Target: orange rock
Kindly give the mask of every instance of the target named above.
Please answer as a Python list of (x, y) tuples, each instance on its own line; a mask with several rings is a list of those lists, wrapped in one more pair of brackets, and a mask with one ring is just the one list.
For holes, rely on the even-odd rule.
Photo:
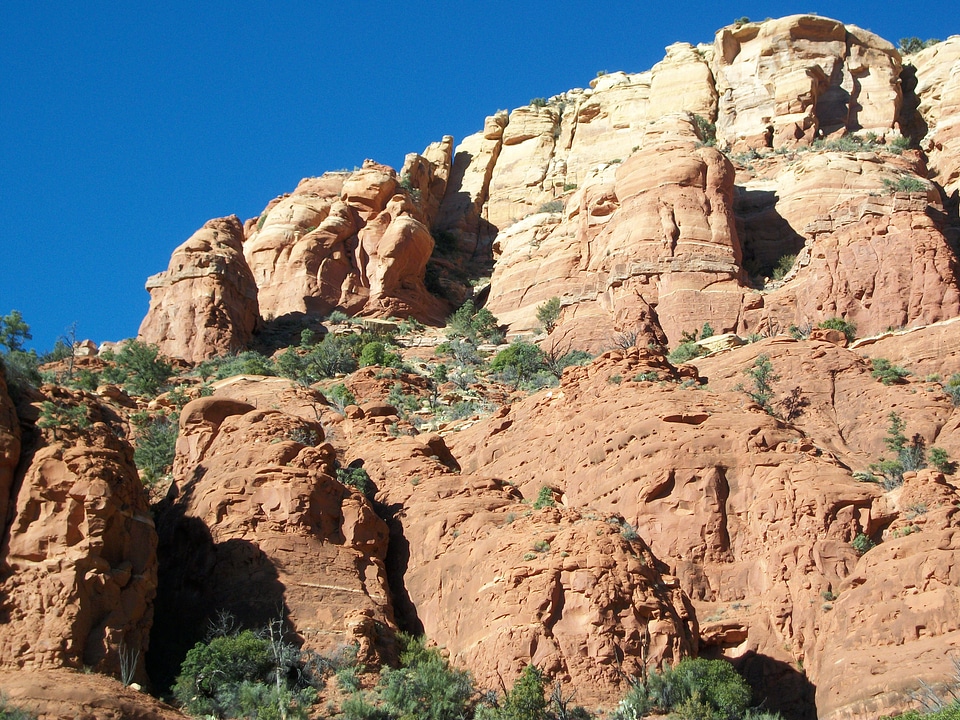
[(151, 294), (150, 308), (141, 325), (138, 336), (143, 342), (156, 344), (164, 355), (197, 363), (207, 357), (239, 351), (248, 345), (259, 320), (256, 284), (243, 255), (243, 230), (236, 215), (209, 221), (189, 239), (174, 251), (168, 270), (148, 279), (146, 288)]
[(63, 405), (85, 407), (91, 426), (85, 430), (63, 426), (38, 433), (28, 446), (29, 458), (18, 475), (0, 570), (0, 612), (6, 621), (0, 625), (0, 667), (9, 668), (91, 667), (103, 672), (119, 674), (121, 653), (136, 655), (134, 678), (142, 682), (146, 679), (143, 666), (153, 615), (152, 601), (157, 587), (156, 531), (128, 443), (117, 438), (92, 395), (52, 388), (45, 399)]
[(277, 619), (285, 620), (307, 648), (323, 651), (357, 641), (363, 661), (376, 663), (393, 656), (393, 617), (384, 564), (389, 531), (361, 494), (335, 480), (334, 453), (319, 423), (274, 410), (258, 410), (245, 403), (215, 395), (190, 402), (183, 408), (173, 491), (158, 519), (161, 542), (161, 585), (157, 603), (157, 628), (152, 656), (161, 686), (173, 679), (161, 674), (177, 667), (187, 649), (205, 634), (206, 624), (221, 610), (232, 612), (245, 627), (257, 627)]

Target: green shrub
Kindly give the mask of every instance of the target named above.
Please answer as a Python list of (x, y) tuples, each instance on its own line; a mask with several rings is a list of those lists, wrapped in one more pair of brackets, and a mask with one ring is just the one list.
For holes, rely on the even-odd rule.
[(2, 693), (0, 693), (0, 720), (36, 720), (37, 716), (21, 708), (12, 705)]
[(151, 416), (144, 412), (130, 416), (135, 429), (135, 441), (134, 460), (145, 484), (152, 485), (172, 470), (175, 454), (175, 447), (179, 428), (177, 415), (157, 415)]
[(372, 341), (363, 345), (360, 355), (359, 362), (360, 367), (375, 366), (400, 368), (402, 364), (402, 359), (400, 355), (387, 349), (384, 343), (379, 341)]
[(537, 318), (545, 332), (549, 334), (555, 328), (561, 312), (561, 302), (559, 297), (554, 296), (538, 307), (536, 313)]
[(697, 134), (703, 144), (709, 146), (715, 145), (716, 141), (716, 127), (715, 123), (711, 123), (709, 120), (698, 114), (694, 114), (693, 119)]
[(913, 36), (900, 39), (898, 45), (899, 50), (903, 54), (912, 54), (932, 46), (940, 42), (940, 39), (929, 39), (925, 41), (921, 41), (918, 37)]
[(336, 471), (336, 477), (338, 481), (345, 485), (356, 489), (368, 498), (372, 498), (375, 492), (375, 487), (366, 470), (361, 467), (338, 467)]
[(425, 648), (421, 640), (414, 649), (406, 647), (401, 655), (401, 668), (395, 670), (387, 668), (382, 671), (379, 686), (379, 693), (390, 716), (402, 720), (459, 720), (470, 717), (475, 690), (472, 678), (469, 672), (451, 667), (449, 663), (437, 650)]
[(694, 341), (686, 341), (677, 346), (667, 357), (668, 361), (672, 364), (677, 365), (686, 363), (705, 354), (706, 351)]
[(59, 434), (65, 431), (73, 433), (89, 427), (90, 423), (87, 413), (86, 404), (68, 405), (44, 400), (41, 404), (40, 414), (36, 423), (37, 427), (52, 430), (54, 439), (60, 439)]
[(555, 501), (553, 495), (553, 491), (550, 487), (542, 486), (539, 492), (538, 496), (533, 505), (534, 509), (541, 509), (547, 507), (555, 507)]
[(302, 660), (298, 649), (282, 640), (275, 625), (269, 635), (261, 636), (249, 630), (236, 634), (217, 637), (206, 643), (198, 643), (187, 654), (173, 688), (173, 695), (191, 715), (211, 715), (218, 717), (269, 718), (306, 718), (306, 708), (316, 695), (313, 689), (291, 679), (301, 677)]
[(943, 385), (943, 389), (950, 397), (954, 406), (960, 406), (960, 373), (954, 373)]
[(890, 361), (884, 358), (875, 358), (871, 360), (871, 376), (886, 385), (900, 384), (912, 372), (902, 367), (893, 365)]
[(172, 365), (160, 355), (158, 347), (134, 340), (125, 344), (115, 356), (115, 365), (105, 370), (102, 375), (105, 381), (123, 385), (127, 391), (135, 395), (154, 398), (166, 384), (173, 371)]
[(493, 314), (485, 308), (477, 309), (472, 300), (467, 300), (448, 320), (449, 335), (453, 338), (465, 338), (475, 345), (478, 340), (484, 340), (490, 342), (500, 342), (503, 338), (503, 334), (499, 327), (499, 322)]
[(779, 258), (773, 268), (772, 275), (774, 280), (782, 280), (792, 269), (796, 262), (797, 256), (796, 254), (785, 254)]
[(884, 442), (888, 449), (894, 453), (894, 459), (882, 459), (877, 463), (871, 464), (870, 469), (884, 476), (883, 486), (888, 490), (902, 485), (904, 472), (917, 470), (926, 467), (926, 450), (924, 437), (915, 433), (909, 442), (904, 432), (905, 423), (897, 412), (891, 412), (888, 416), (890, 423)]
[(547, 702), (544, 696), (545, 680), (543, 673), (534, 665), (528, 665), (514, 683), (513, 687), (500, 698), (488, 698), (489, 704), (478, 708), (475, 716), (476, 720), (547, 720)]
[(327, 398), (334, 406), (341, 414), (347, 406), (357, 404), (357, 400), (351, 391), (342, 383), (338, 383), (326, 391)]
[(863, 555), (875, 546), (875, 543), (865, 533), (859, 533), (851, 543), (858, 555)]
[(911, 176), (901, 175), (896, 181), (886, 178), (883, 181), (884, 188), (892, 192), (916, 193), (928, 191), (927, 185), (920, 180)]
[(547, 370), (544, 353), (537, 345), (521, 340), (516, 340), (508, 347), (497, 354), (490, 363), (490, 369), (501, 374), (505, 378), (516, 386), (532, 379), (538, 372)]
[(535, 97), (530, 100), (529, 105), (535, 107), (539, 108), (546, 107), (548, 103), (547, 99), (542, 97)]
[(946, 475), (951, 475), (955, 473), (957, 468), (957, 463), (950, 460), (948, 453), (944, 449), (937, 447), (930, 447), (928, 458), (930, 464), (934, 466), (939, 471)]
[(653, 709), (683, 720), (735, 720), (744, 716), (750, 701), (750, 688), (727, 661), (685, 658), (675, 668), (665, 667), (662, 672), (651, 671), (645, 684), (637, 682), (617, 708), (613, 716), (617, 720), (630, 720), (644, 716)]
[(738, 389), (744, 392), (766, 411), (769, 415), (776, 415), (771, 403), (774, 393), (771, 384), (780, 380), (780, 376), (775, 373), (771, 362), (767, 355), (761, 354), (755, 360), (752, 366), (742, 371), (753, 380), (753, 390), (747, 389), (738, 385)]
[(854, 340), (856, 336), (856, 326), (852, 323), (845, 320), (839, 317), (833, 317), (820, 322), (817, 326), (820, 329), (831, 329), (840, 331), (844, 334), (848, 342)]
[(563, 211), (564, 207), (563, 201), (559, 199), (555, 199), (542, 204), (537, 211), (540, 213), (558, 213)]

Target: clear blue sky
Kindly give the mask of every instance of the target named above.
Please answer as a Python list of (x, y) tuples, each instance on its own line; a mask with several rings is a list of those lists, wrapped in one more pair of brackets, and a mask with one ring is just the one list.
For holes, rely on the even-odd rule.
[(368, 157), (398, 168), (405, 156), (450, 133), (457, 140), (482, 128), (485, 115), (590, 83), (598, 70), (638, 72), (652, 67), (672, 41), (709, 42), (717, 29), (744, 15), (754, 20), (810, 11), (867, 28), (894, 42), (903, 36), (944, 37), (960, 32), (960, 17), (953, 2), (739, 2), (480, 2), (202, 2), (34, 2), (5, 0), (0, 8), (0, 192), (4, 222), (0, 268), (0, 315), (19, 308), (34, 332), (33, 347), (46, 351), (70, 323), (77, 322), (78, 335), (99, 341), (134, 336), (148, 305), (145, 277), (165, 269), (172, 250), (210, 218), (235, 213), (243, 219), (256, 215), (273, 196), (292, 190), (301, 177), (359, 165)]

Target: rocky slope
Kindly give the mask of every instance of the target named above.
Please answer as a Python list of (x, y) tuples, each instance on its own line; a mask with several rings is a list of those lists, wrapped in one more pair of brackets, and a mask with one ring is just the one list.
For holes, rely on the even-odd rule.
[[(168, 717), (172, 711), (100, 681), (66, 680), (81, 666), (167, 688), (187, 650), (225, 610), (251, 628), (279, 619), (304, 649), (325, 652), (352, 645), (370, 669), (396, 661), (398, 629), (424, 634), (489, 689), (510, 683), (532, 661), (578, 695), (577, 702), (611, 708), (631, 677), (688, 655), (728, 658), (749, 681), (757, 698), (790, 718), (871, 719), (906, 707), (920, 683), (945, 683), (960, 645), (960, 489), (947, 467), (906, 472), (901, 488), (868, 481), (871, 466), (889, 454), (891, 412), (904, 419), (907, 437), (960, 458), (960, 416), (944, 386), (960, 358), (957, 189), (960, 43), (957, 36), (906, 58), (881, 37), (824, 17), (796, 16), (721, 29), (712, 45), (675, 44), (649, 72), (606, 74), (582, 88), (486, 118), (482, 131), (455, 144), (450, 136), (407, 158), (400, 172), (369, 160), (358, 170), (308, 178), (243, 224), (235, 217), (212, 220), (174, 251), (168, 270), (148, 280), (152, 303), (139, 335), (187, 365), (255, 346), (272, 351), (335, 310), (368, 318), (413, 317), (439, 326), (484, 272), (491, 278), (478, 297), (512, 335), (538, 333), (537, 308), (553, 297), (562, 305), (556, 329), (537, 336), (548, 351), (588, 348), (600, 357), (565, 371), (558, 386), (526, 397), (514, 389), (436, 382), (438, 330), (404, 350), (413, 373), (368, 366), (341, 379), (360, 400), (338, 409), (328, 383), (307, 387), (285, 379), (245, 374), (209, 384), (210, 397), (186, 377), (170, 492), (150, 508), (128, 444), (130, 413), (174, 408), (173, 398), (131, 399), (114, 386), (87, 393), (47, 385), (12, 402), (0, 377), (0, 682), (25, 704), (59, 718), (71, 704), (103, 717)], [(413, 415), (386, 402), (396, 386), (451, 404), (473, 393), (500, 407), (434, 432), (416, 432)], [(705, 325), (755, 340), (675, 367), (661, 349)], [(850, 344), (836, 331), (790, 338), (835, 315), (871, 337)], [(748, 395), (757, 362), (771, 364), (770, 413)], [(872, 359), (903, 365), (913, 373), (887, 385), (874, 378)], [(349, 484), (361, 467), (373, 484), (365, 493)]]

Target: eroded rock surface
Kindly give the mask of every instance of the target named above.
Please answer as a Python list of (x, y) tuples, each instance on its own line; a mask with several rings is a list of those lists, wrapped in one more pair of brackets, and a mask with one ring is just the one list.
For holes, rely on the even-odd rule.
[(231, 216), (210, 221), (173, 252), (168, 270), (148, 279), (146, 287), (151, 294), (150, 308), (141, 325), (138, 336), (143, 342), (156, 344), (164, 355), (196, 363), (211, 356), (236, 352), (248, 346), (259, 320), (256, 283), (243, 255), (243, 229), (237, 217)]
[(335, 457), (319, 423), (217, 395), (192, 401), (182, 410), (175, 468), (175, 489), (159, 516), (162, 561), (155, 658), (159, 668), (169, 668), (203, 634), (218, 611), (232, 612), (245, 627), (258, 627), (276, 619), (285, 620), (308, 649), (327, 650), (357, 641), (365, 663), (390, 659), (393, 651), (393, 619), (384, 566), (388, 531), (363, 495), (335, 480)]
[(44, 430), (31, 440), (14, 484), (17, 493), (11, 500), (11, 514), (0, 556), (0, 666), (10, 669), (41, 669), (86, 666), (118, 676), (124, 652), (135, 658), (133, 676), (144, 682), (143, 663), (153, 616), (152, 602), (157, 588), (156, 530), (133, 460), (131, 446), (115, 435), (92, 396), (44, 386), (47, 401), (66, 407), (84, 407), (91, 427), (80, 429), (67, 422)]

